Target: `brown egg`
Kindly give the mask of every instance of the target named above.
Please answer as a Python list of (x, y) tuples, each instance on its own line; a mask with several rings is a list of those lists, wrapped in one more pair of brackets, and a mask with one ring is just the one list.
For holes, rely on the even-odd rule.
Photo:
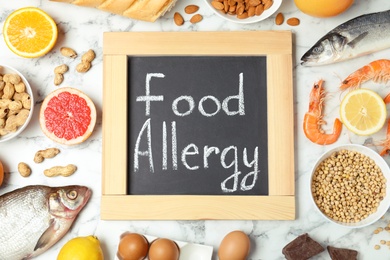
[(223, 238), (218, 251), (218, 256), (220, 260), (246, 260), (249, 254), (250, 248), (250, 240), (249, 238), (244, 232), (240, 231), (234, 231), (229, 233)]
[(125, 233), (121, 235), (121, 238), (119, 243), (117, 255), (120, 260), (143, 260), (147, 255), (149, 247), (149, 244), (146, 238), (142, 235), (135, 233)]
[(163, 238), (158, 238), (151, 243), (148, 256), (150, 260), (178, 260), (180, 255), (179, 248), (175, 242), (169, 239)]

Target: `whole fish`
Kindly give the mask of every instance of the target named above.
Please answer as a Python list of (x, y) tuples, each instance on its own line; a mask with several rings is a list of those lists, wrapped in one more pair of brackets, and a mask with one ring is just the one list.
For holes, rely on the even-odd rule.
[(68, 231), (78, 214), (86, 204), (91, 196), (91, 190), (83, 186), (75, 186), (53, 187), (34, 185), (36, 186), (28, 186), (10, 192), (0, 196), (0, 260), (13, 260), (28, 259), (36, 256), (44, 252), (64, 236)]
[(338, 26), (329, 32), (318, 41), (301, 57), (302, 65), (311, 66), (329, 64), (357, 57), (371, 53), (388, 48), (390, 48), (390, 10), (387, 11), (379, 12), (362, 15), (352, 19)]

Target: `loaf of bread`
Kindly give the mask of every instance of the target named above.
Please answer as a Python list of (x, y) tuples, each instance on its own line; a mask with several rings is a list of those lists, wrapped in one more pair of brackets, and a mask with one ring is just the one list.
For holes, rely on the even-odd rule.
[(98, 9), (131, 18), (144, 21), (153, 22), (170, 10), (177, 0), (50, 0), (53, 1), (60, 2), (69, 3), (81, 6), (98, 8)]

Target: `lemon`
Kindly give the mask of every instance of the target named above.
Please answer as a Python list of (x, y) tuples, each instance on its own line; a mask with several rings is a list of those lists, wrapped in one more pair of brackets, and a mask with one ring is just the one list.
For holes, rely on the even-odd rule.
[(22, 57), (31, 58), (42, 56), (50, 51), (54, 46), (57, 40), (58, 34), (58, 30), (55, 22), (47, 13), (40, 9), (35, 7), (25, 7), (16, 10), (10, 14), (9, 14), (4, 23), (3, 30), (3, 34), (5, 42), (9, 49), (16, 54)]
[(77, 237), (70, 240), (62, 247), (57, 257), (57, 260), (103, 260), (104, 258), (102, 250), (100, 246), (100, 243), (97, 237), (90, 235), (92, 236), (81, 237)]
[(386, 106), (382, 98), (378, 94), (371, 90), (367, 89), (357, 89), (348, 93), (343, 99), (341, 103), (340, 110), (340, 116), (343, 123), (349, 130), (358, 135), (370, 135), (375, 133), (379, 131), (383, 126), (386, 120), (387, 113)]

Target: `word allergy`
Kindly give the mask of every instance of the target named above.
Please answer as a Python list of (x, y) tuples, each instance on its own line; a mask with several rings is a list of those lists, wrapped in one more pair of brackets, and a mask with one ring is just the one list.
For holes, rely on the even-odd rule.
[[(185, 168), (192, 171), (209, 168), (209, 157), (214, 156), (219, 156), (221, 166), (226, 169), (232, 169), (233, 171), (221, 184), (221, 188), (223, 192), (230, 193), (237, 191), (238, 188), (244, 191), (249, 191), (254, 187), (258, 178), (259, 170), (258, 146), (255, 147), (252, 161), (248, 161), (248, 154), (246, 146), (242, 152), (242, 162), (244, 166), (249, 168), (250, 171), (242, 177), (241, 182), (239, 182), (242, 173), (239, 168), (239, 156), (238, 147), (234, 145), (226, 147), (222, 150), (218, 147), (205, 145), (202, 150), (195, 143), (190, 143), (179, 152), (177, 150), (177, 124), (175, 120), (170, 123), (171, 145), (172, 170), (177, 172), (179, 167), (178, 158), (180, 156), (180, 161)], [(145, 106), (145, 115), (147, 118), (139, 132), (135, 143), (134, 152), (134, 172), (138, 172), (140, 168), (140, 157), (145, 157), (148, 163), (148, 167), (151, 173), (155, 173), (155, 164), (153, 159), (152, 144), (152, 117), (151, 112), (152, 106), (152, 102), (164, 102), (164, 95), (151, 95), (151, 89), (150, 82), (152, 78), (158, 78), (161, 80), (166, 76), (161, 73), (147, 73), (146, 78), (145, 91), (145, 95), (135, 97), (137, 102), (144, 102)], [(198, 104), (197, 109), (202, 116), (207, 117), (212, 117), (219, 113), (226, 113), (229, 117), (238, 116), (245, 116), (244, 87), (244, 76), (242, 72), (239, 75), (239, 94), (227, 97), (221, 102), (215, 97), (210, 95), (202, 97)], [(173, 114), (178, 117), (190, 117), (196, 108), (194, 97), (184, 95), (176, 98), (171, 105)], [(162, 121), (162, 170), (168, 170), (168, 141), (167, 137), (168, 133), (166, 121)], [(202, 165), (190, 165), (188, 158), (192, 156), (199, 156), (203, 149)], [(204, 104), (206, 101), (215, 103), (215, 111), (206, 111)], [(229, 103), (234, 100), (238, 101), (237, 109), (232, 111), (229, 108)], [(186, 104), (184, 111), (178, 104), (183, 102)], [(146, 144), (144, 150), (140, 150), (141, 143)]]

